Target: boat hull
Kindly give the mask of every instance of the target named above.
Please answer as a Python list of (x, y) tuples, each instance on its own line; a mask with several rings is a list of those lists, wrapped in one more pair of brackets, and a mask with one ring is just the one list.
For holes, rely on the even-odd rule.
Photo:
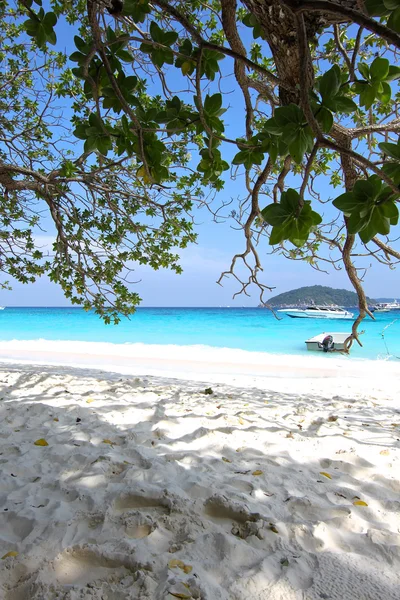
[(313, 314), (299, 313), (295, 313), (285, 312), (286, 315), (292, 318), (301, 318), (316, 319), (329, 320), (333, 319), (338, 320), (349, 320), (353, 319), (353, 314), (339, 315), (341, 314)]

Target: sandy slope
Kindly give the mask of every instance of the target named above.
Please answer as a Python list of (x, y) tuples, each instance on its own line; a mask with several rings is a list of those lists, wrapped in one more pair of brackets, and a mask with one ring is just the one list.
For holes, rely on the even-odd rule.
[[(400, 380), (358, 379), (266, 379), (255, 387), (212, 383), (213, 395), (203, 393), (209, 382), (182, 381), (159, 377), (136, 377), (58, 367), (6, 366), (0, 367), (0, 558), (11, 551), (19, 554), (0, 560), (0, 598), (7, 600), (102, 600), (195, 598), (205, 600), (400, 600)], [(49, 446), (34, 446), (35, 440), (45, 439)]]

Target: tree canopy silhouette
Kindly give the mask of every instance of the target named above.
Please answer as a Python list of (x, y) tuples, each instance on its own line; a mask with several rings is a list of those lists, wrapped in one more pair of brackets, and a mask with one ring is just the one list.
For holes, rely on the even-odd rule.
[[(230, 275), (238, 280), (238, 293), (247, 293), (251, 285), (259, 286), (261, 303), (270, 287), (260, 277), (266, 247), (321, 270), (324, 261), (345, 269), (358, 296), (360, 314), (352, 330), (356, 340), (358, 324), (369, 312), (356, 257), (369, 256), (391, 267), (400, 257), (391, 241), (396, 237), (400, 176), (400, 119), (398, 113), (400, 67), (395, 63), (400, 46), (400, 8), (397, 0), (191, 0), (184, 2), (160, 0), (22, 0), (14, 2), (0, 1), (0, 63), (0, 180), (1, 198), (0, 271), (22, 282), (30, 282), (46, 272), (72, 302), (94, 309), (108, 321), (132, 312), (141, 299), (129, 284), (129, 274), (137, 263), (180, 270), (178, 252), (196, 239), (192, 214), (198, 204), (208, 207), (217, 220), (223, 208), (244, 233), (244, 249), (236, 254), (219, 281)], [(46, 216), (50, 215), (57, 232), (53, 252), (47, 253), (37, 245), (36, 234)], [(243, 197), (233, 203), (218, 200), (228, 177), (243, 181)]]

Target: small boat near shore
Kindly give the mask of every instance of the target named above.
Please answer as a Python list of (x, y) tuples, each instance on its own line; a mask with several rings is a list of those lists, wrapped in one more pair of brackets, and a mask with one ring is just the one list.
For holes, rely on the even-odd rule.
[(352, 319), (354, 314), (340, 307), (332, 305), (331, 306), (315, 305), (311, 305), (305, 308), (293, 308), (281, 309), (277, 312), (282, 312), (292, 318), (308, 318), (331, 319)]
[(344, 341), (352, 334), (344, 332), (324, 332), (305, 341), (307, 346), (307, 350), (312, 351), (316, 351), (331, 352), (335, 350), (339, 351), (344, 350)]
[(0, 310), (4, 310), (6, 308), (1, 306), (0, 305)]

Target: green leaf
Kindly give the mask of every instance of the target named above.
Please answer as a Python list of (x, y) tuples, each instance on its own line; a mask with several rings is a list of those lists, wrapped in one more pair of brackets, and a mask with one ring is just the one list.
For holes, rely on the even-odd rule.
[(363, 227), (365, 227), (368, 222), (368, 220), (366, 217), (362, 217), (358, 212), (353, 212), (348, 219), (347, 224), (347, 228), (349, 233), (351, 234), (355, 234), (359, 232)]
[(386, 79), (388, 81), (395, 80), (400, 78), (400, 67), (394, 65), (390, 65), (388, 75)]
[(79, 139), (86, 140), (87, 136), (86, 129), (87, 129), (87, 125), (83, 124), (79, 124), (73, 132), (73, 135)]
[(392, 91), (390, 85), (386, 82), (382, 82), (381, 86), (382, 84), (383, 91), (377, 94), (380, 101), (384, 104), (387, 104), (391, 99), (391, 95)]
[(54, 30), (50, 31), (52, 32), (47, 33), (47, 42), (51, 44), (52, 45), (56, 45), (57, 41), (57, 39), (56, 34)]
[(289, 144), (289, 152), (296, 164), (301, 164), (308, 146), (308, 141), (307, 137), (304, 132), (304, 130), (300, 130), (299, 134), (297, 136), (294, 141)]
[(277, 108), (274, 114), (274, 118), (278, 126), (282, 127), (282, 128), (286, 125), (290, 124), (303, 125), (305, 122), (305, 118), (302, 110), (297, 105), (293, 104), (289, 104), (289, 105)]
[(397, 144), (383, 142), (379, 144), (379, 148), (387, 155), (395, 159), (400, 161), (400, 146)]
[(373, 226), (375, 233), (379, 233), (382, 235), (388, 235), (390, 232), (390, 220), (384, 213), (383, 206), (375, 206), (372, 211), (370, 217), (370, 221)]
[(390, 222), (391, 225), (395, 225), (398, 223), (399, 215), (399, 211), (397, 206), (395, 202), (393, 201), (388, 201), (390, 202), (385, 202), (381, 207), (382, 210), (384, 215), (388, 218), (389, 218)]
[(111, 139), (106, 136), (99, 136), (96, 143), (97, 147), (100, 153), (106, 156), (109, 150), (111, 150), (112, 146)]
[(42, 25), (39, 25), (38, 29), (37, 30), (36, 37), (35, 37), (37, 45), (38, 45), (40, 49), (44, 47), (46, 43), (47, 37), (45, 30)]
[(376, 175), (372, 175), (366, 180), (361, 179), (356, 182), (353, 188), (352, 192), (354, 196), (360, 203), (364, 203), (368, 201), (372, 200), (378, 195), (381, 190), (382, 186), (382, 180)]
[(278, 124), (277, 120), (274, 118), (269, 118), (264, 124), (264, 131), (265, 131), (273, 135), (281, 135), (282, 133), (283, 128), (282, 126)]
[(69, 57), (69, 59), (73, 62), (77, 62), (78, 64), (82, 64), (84, 63), (86, 59), (86, 55), (82, 54), (81, 52), (75, 51)]
[(281, 194), (281, 204), (289, 211), (293, 213), (297, 212), (299, 208), (300, 200), (300, 196), (297, 191), (289, 187), (286, 191)]
[(384, 81), (389, 73), (389, 61), (384, 58), (376, 57), (370, 67), (370, 73), (372, 81)]
[(127, 50), (121, 49), (122, 50), (118, 50), (118, 52), (116, 54), (117, 57), (124, 62), (129, 63), (133, 62), (134, 58)]
[(136, 88), (138, 82), (138, 78), (135, 76), (127, 76), (123, 81), (122, 85), (123, 89), (128, 91), (131, 92)]
[(358, 68), (364, 79), (369, 80), (370, 76), (370, 70), (368, 64), (364, 63), (359, 63)]
[(397, 0), (383, 0), (383, 2), (385, 6), (387, 9), (392, 11), (399, 7), (399, 1)]
[(88, 137), (85, 142), (84, 145), (84, 151), (89, 153), (90, 152), (91, 152), (97, 148), (97, 138), (95, 137)]
[(329, 133), (333, 125), (333, 116), (330, 110), (329, 110), (323, 106), (318, 109), (318, 110), (316, 114), (316, 118), (318, 122), (321, 126), (322, 131), (325, 133)]
[(155, 21), (152, 21), (149, 29), (152, 40), (158, 43), (163, 44), (163, 31), (158, 25)]
[(353, 192), (348, 192), (341, 195), (335, 199), (332, 203), (336, 208), (340, 210), (346, 214), (351, 214), (353, 211), (358, 209), (363, 203), (357, 198), (355, 198)]
[(372, 85), (369, 84), (365, 86), (363, 90), (360, 94), (360, 102), (361, 106), (365, 106), (367, 110), (371, 107), (375, 99), (376, 95), (376, 88)]
[(338, 92), (340, 88), (341, 84), (341, 75), (340, 68), (336, 65), (335, 65), (321, 77), (319, 81), (319, 90), (323, 100), (331, 98), (335, 96)]
[(383, 16), (387, 15), (389, 11), (388, 11), (383, 0), (364, 0), (365, 4), (365, 6), (369, 15), (374, 16)]
[(287, 231), (286, 231), (288, 226), (284, 226), (277, 226), (273, 227), (273, 228), (270, 235), (269, 242), (270, 245), (275, 245), (287, 239)]
[(400, 5), (391, 15), (387, 23), (387, 26), (399, 33), (400, 33)]
[(345, 96), (336, 96), (334, 100), (335, 106), (337, 111), (349, 114), (357, 110), (357, 104), (351, 99)]
[(75, 45), (80, 52), (85, 55), (86, 54), (87, 54), (90, 49), (90, 47), (83, 39), (78, 36), (74, 36), (74, 41)]
[(164, 45), (169, 46), (173, 45), (177, 40), (178, 39), (178, 35), (176, 32), (168, 31), (166, 32), (164, 32), (163, 41)]
[(135, 23), (141, 23), (145, 21), (146, 16), (151, 10), (147, 1), (148, 0), (124, 0), (123, 5), (122, 14), (125, 16), (130, 16)]
[(263, 209), (261, 213), (265, 221), (269, 224), (273, 226), (280, 225), (285, 221), (288, 216), (288, 210), (280, 203), (275, 203), (267, 206)]
[(220, 108), (221, 110), (222, 104), (222, 95), (221, 93), (217, 93), (211, 96), (207, 95), (204, 102), (204, 110), (207, 114), (212, 115), (218, 115)]
[(382, 169), (385, 173), (387, 175), (391, 178), (396, 185), (400, 185), (400, 165), (397, 161), (397, 163), (391, 162), (386, 162), (382, 167)]
[(195, 64), (194, 61), (186, 61), (182, 63), (181, 69), (182, 73), (184, 76), (192, 74), (195, 68)]

